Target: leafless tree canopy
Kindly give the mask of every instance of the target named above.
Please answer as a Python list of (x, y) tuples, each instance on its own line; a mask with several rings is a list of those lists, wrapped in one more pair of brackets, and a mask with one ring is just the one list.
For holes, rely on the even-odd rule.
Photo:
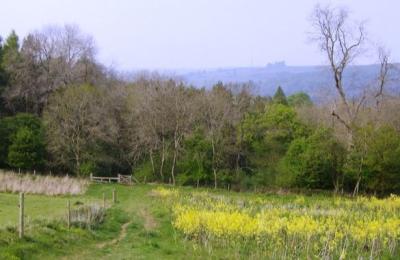
[(334, 81), (334, 88), (336, 89), (339, 99), (339, 103), (334, 103), (331, 110), (331, 115), (347, 129), (349, 142), (351, 144), (352, 136), (352, 132), (358, 118), (360, 110), (367, 100), (367, 99), (374, 98), (378, 107), (385, 90), (388, 74), (390, 67), (388, 54), (381, 48), (379, 52), (380, 66), (379, 76), (377, 74), (377, 82), (371, 82), (371, 86), (365, 86), (362, 94), (356, 97), (348, 95), (349, 87), (344, 85), (343, 78), (344, 73), (349, 66), (361, 55), (366, 51), (367, 44), (366, 33), (363, 23), (357, 23), (349, 19), (349, 14), (347, 10), (342, 8), (334, 8), (329, 6), (323, 7), (317, 4), (312, 15), (312, 25), (314, 29), (314, 33), (311, 39), (317, 42), (321, 50), (327, 58), (328, 62)]
[(23, 97), (22, 103), (24, 103), (27, 112), (31, 112), (40, 113), (47, 102), (48, 96), (55, 90), (70, 85), (86, 83), (97, 83), (99, 79), (104, 78), (101, 66), (97, 64), (95, 58), (96, 50), (93, 39), (89, 36), (82, 33), (77, 26), (70, 25), (66, 25), (62, 27), (50, 26), (38, 31), (29, 34), (23, 41), (19, 56), (12, 61), (13, 67), (10, 71), (12, 78), (12, 88), (9, 88), (5, 95), (11, 107), (16, 104), (15, 99)]

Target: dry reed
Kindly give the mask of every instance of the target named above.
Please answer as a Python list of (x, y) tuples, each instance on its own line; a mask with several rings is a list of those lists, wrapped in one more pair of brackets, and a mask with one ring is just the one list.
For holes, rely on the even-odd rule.
[(11, 193), (23, 192), (33, 194), (41, 194), (54, 196), (55, 195), (64, 195), (68, 194), (73, 195), (81, 194), (85, 192), (88, 185), (88, 181), (83, 179), (74, 178), (66, 176), (62, 177), (52, 176), (37, 175), (27, 174), (20, 174), (12, 172), (0, 171), (0, 192), (13, 192)]

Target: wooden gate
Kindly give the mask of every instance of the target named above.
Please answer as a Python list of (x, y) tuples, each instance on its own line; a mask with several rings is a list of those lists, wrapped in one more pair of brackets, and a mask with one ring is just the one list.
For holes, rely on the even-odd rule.
[(131, 185), (132, 183), (132, 176), (130, 175), (124, 175), (118, 174), (118, 176), (116, 177), (109, 177), (97, 176), (93, 176), (93, 174), (90, 174), (90, 181), (104, 183), (110, 183), (115, 182), (123, 184)]

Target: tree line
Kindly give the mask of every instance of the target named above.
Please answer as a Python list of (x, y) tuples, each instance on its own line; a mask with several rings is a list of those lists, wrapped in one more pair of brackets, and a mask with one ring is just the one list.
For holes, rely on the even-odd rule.
[(210, 89), (193, 87), (180, 80), (154, 74), (140, 74), (133, 80), (126, 80), (97, 61), (94, 40), (74, 26), (49, 27), (30, 33), (21, 42), (14, 31), (0, 44), (0, 167), (6, 168), (67, 173), (82, 176), (92, 173), (97, 175), (130, 174), (139, 182), (168, 182), (174, 184), (240, 189), (289, 188), (333, 190), (337, 192), (374, 192), (380, 194), (400, 191), (400, 127), (399, 115), (400, 100), (397, 94), (385, 88), (396, 68), (382, 48), (378, 53), (380, 68), (375, 79), (358, 94), (350, 94), (351, 82), (343, 82), (342, 77), (349, 65), (362, 55), (366, 44), (365, 30), (362, 23), (355, 27), (345, 10), (317, 6), (312, 14), (313, 39), (326, 56), (332, 77), (331, 94), (316, 102), (303, 92), (287, 96), (280, 86), (273, 97), (255, 95), (251, 83), (217, 83)]

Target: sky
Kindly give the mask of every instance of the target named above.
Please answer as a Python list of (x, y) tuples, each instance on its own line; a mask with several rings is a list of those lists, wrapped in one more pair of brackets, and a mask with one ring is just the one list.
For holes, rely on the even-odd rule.
[[(284, 61), (289, 65), (319, 65), (325, 63), (325, 59), (315, 44), (309, 41), (310, 24), (309, 19), (312, 9), (317, 3), (345, 7), (349, 9), (353, 18), (360, 21), (365, 19), (368, 34), (373, 46), (382, 45), (389, 49), (393, 60), (400, 61), (400, 0), (338, 0), (334, 1), (314, 0), (34, 0), (0, 0), (0, 36), (6, 37), (13, 28), (21, 38), (30, 32), (48, 25), (77, 24), (83, 32), (93, 36), (96, 42), (99, 60), (105, 64), (120, 70), (149, 69), (201, 69), (231, 67), (263, 66), (278, 61)], [(372, 52), (361, 63), (373, 63), (378, 60)]]

